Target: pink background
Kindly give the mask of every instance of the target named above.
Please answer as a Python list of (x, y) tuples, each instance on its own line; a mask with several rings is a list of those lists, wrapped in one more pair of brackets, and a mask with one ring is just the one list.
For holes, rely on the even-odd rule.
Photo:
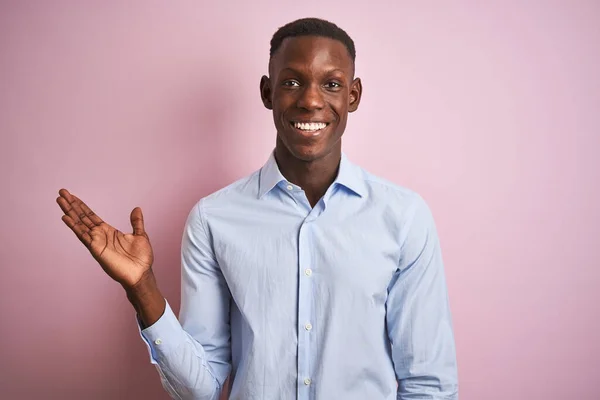
[(442, 240), (458, 348), (461, 400), (598, 399), (600, 372), (600, 314), (598, 287), (600, 280), (600, 162), (600, 3), (593, 1), (534, 1), (374, 2), (354, 5), (341, 1), (270, 2), (131, 2), (3, 1), (0, 5), (0, 244), (0, 397), (6, 399), (165, 399), (157, 375), (138, 336), (133, 313), (120, 287), (108, 279), (62, 222), (55, 199), (61, 186), (84, 198), (107, 222), (129, 231), (128, 212), (141, 205), (156, 255), (155, 269), (163, 291), (175, 308), (179, 308), (179, 247), (184, 219), (197, 199), (261, 167), (275, 143), (272, 119), (259, 100), (258, 79), (266, 72), (269, 40), (276, 28), (297, 17), (316, 16), (331, 19), (352, 34), (357, 46), (357, 74), (363, 78), (364, 94), (360, 110), (351, 116), (343, 147), (350, 158), (372, 172), (420, 192), (433, 208)]

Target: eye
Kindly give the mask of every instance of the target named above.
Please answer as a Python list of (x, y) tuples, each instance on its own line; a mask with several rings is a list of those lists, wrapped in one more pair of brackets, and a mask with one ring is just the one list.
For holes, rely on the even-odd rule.
[(343, 86), (339, 83), (335, 81), (330, 81), (325, 85), (327, 89), (338, 89), (342, 87)]
[(294, 80), (286, 80), (288, 81), (284, 81), (282, 85), (286, 87), (299, 87), (300, 85), (298, 81)]

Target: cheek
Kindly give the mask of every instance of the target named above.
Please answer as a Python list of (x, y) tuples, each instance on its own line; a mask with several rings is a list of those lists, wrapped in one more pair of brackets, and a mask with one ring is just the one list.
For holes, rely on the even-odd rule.
[(273, 103), (273, 111), (276, 115), (280, 117), (280, 118), (284, 116), (287, 110), (293, 107), (294, 103), (294, 99), (290, 96), (289, 95), (282, 98), (278, 98), (276, 102)]
[(278, 122), (282, 119), (285, 112), (285, 108), (283, 107), (281, 103), (277, 102), (279, 103), (273, 103), (273, 116), (275, 120), (276, 123), (280, 123)]
[(346, 119), (348, 112), (348, 104), (345, 100), (335, 99), (338, 100), (334, 103), (331, 103), (331, 107), (338, 119), (338, 122)]

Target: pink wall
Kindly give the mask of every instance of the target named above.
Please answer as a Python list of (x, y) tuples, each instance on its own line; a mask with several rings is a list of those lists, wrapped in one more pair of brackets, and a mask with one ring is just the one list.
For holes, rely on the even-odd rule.
[(128, 216), (133, 206), (142, 206), (156, 254), (155, 268), (165, 295), (179, 309), (179, 246), (184, 219), (192, 205), (202, 196), (262, 166), (275, 142), (271, 118), (259, 101), (258, 80), (266, 70), (270, 34), (288, 20), (311, 15), (335, 20), (355, 38), (358, 57), (357, 70), (365, 86), (361, 109), (351, 117), (344, 148), (351, 158), (371, 171), (422, 193), (434, 211), (442, 238), (457, 339), (462, 400), (597, 399), (600, 374), (600, 313), (598, 287), (600, 280), (600, 163), (596, 157), (600, 147), (600, 3), (592, 1), (545, 1), (447, 2), (402, 1), (354, 6), (342, 1), (285, 3), (277, 0), (257, 2), (180, 2), (139, 2), (137, 7), (105, 1), (1, 2), (0, 7), (0, 243), (0, 340), (0, 397), (7, 399), (166, 399), (136, 331), (133, 312), (120, 288), (108, 279), (61, 221), (55, 197), (62, 186), (86, 199), (102, 217), (122, 229), (129, 229)]

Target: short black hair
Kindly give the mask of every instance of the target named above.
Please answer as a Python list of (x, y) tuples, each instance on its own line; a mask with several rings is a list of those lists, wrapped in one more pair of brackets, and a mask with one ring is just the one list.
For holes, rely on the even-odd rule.
[(345, 45), (351, 58), (353, 63), (355, 62), (356, 54), (354, 42), (346, 32), (335, 24), (326, 20), (315, 18), (303, 18), (291, 22), (279, 28), (272, 37), (270, 44), (270, 57), (272, 58), (281, 45), (284, 40), (289, 37), (308, 36), (317, 36), (330, 38), (339, 41)]

